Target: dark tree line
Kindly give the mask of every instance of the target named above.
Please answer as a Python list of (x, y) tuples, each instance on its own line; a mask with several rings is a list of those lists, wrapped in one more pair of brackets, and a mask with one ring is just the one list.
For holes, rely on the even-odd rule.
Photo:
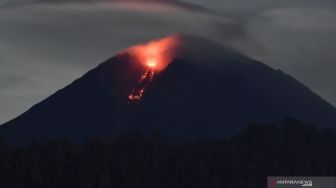
[(336, 175), (336, 130), (318, 129), (294, 120), (287, 120), (280, 126), (262, 125), (256, 124), (252, 125), (233, 138), (208, 141), (197, 141), (185, 143), (172, 143), (158, 135), (145, 137), (135, 131), (131, 131), (118, 139), (110, 140), (89, 139), (86, 143), (79, 144), (68, 141), (51, 141), (41, 144), (34, 142), (24, 147), (14, 147), (7, 145), (4, 140), (0, 141), (0, 188), (7, 188), (151, 188), (192, 188), (255, 187), (266, 187), (266, 176), (329, 176)]

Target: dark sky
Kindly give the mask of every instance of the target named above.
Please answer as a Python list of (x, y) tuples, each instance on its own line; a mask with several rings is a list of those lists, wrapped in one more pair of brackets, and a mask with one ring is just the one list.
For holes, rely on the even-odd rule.
[(7, 121), (23, 112), (33, 105), (69, 83), (122, 49), (134, 44), (180, 32), (202, 36), (211, 39), (238, 50), (273, 67), (278, 68), (293, 76), (331, 103), (336, 105), (336, 72), (336, 1), (332, 0), (234, 0), (183, 0), (190, 4), (166, 0), (160, 0), (155, 4), (142, 1), (130, 3), (126, 0), (112, 1), (77, 0), (73, 1), (61, 0), (0, 0), (0, 123)]

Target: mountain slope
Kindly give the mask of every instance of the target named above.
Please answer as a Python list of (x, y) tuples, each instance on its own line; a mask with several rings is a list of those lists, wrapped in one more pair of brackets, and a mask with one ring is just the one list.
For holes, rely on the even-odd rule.
[(130, 129), (136, 129), (146, 133), (158, 131), (172, 139), (207, 138), (230, 136), (252, 122), (267, 123), (280, 123), (284, 118), (292, 117), (319, 126), (335, 127), (336, 123), (336, 109), (299, 82), (280, 71), (272, 69), (265, 65), (209, 41), (197, 38), (184, 36), (179, 38), (183, 43), (169, 65), (162, 71), (156, 74), (152, 82), (148, 86), (142, 99), (137, 102), (130, 102), (127, 97), (130, 91), (135, 87), (146, 68), (131, 54), (126, 53), (120, 54), (95, 68), (79, 79), (35, 106), (22, 115), (0, 127), (0, 137), (4, 137), (14, 143), (29, 143), (32, 139), (41, 140), (68, 138), (80, 141), (90, 137), (112, 137)]

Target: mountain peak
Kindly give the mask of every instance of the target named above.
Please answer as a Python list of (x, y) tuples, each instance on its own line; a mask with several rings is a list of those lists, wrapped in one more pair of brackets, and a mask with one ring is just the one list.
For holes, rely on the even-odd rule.
[(17, 118), (0, 127), (0, 136), (7, 138), (12, 143), (27, 143), (34, 139), (42, 141), (51, 139), (68, 138), (74, 140), (82, 141), (89, 137), (100, 137), (109, 138), (134, 128), (147, 134), (153, 131), (158, 131), (170, 138), (175, 140), (193, 138), (214, 138), (231, 136), (252, 122), (267, 123), (278, 123), (287, 118), (293, 118), (319, 126), (333, 127), (336, 123), (336, 109), (306, 87), (291, 77), (281, 72), (210, 41), (190, 36), (176, 35), (170, 37), (131, 47), (92, 70), (71, 84), (35, 106)]

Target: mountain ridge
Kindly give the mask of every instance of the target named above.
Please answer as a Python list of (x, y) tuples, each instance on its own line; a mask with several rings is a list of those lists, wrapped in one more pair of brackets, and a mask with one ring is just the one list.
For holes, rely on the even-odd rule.
[[(314, 93), (307, 87), (300, 83), (292, 77), (278, 70), (273, 69), (262, 63), (248, 58), (232, 51), (220, 48), (211, 42), (201, 39), (187, 38), (187, 41), (194, 40), (191, 46), (186, 45), (181, 54), (174, 58), (165, 70), (156, 74), (155, 77), (146, 90), (142, 99), (136, 103), (130, 103), (127, 98), (128, 94), (137, 83), (145, 69), (132, 54), (122, 53), (108, 60), (67, 86), (33, 107), (17, 118), (0, 127), (0, 137), (4, 137), (14, 143), (27, 143), (34, 139), (42, 141), (53, 139), (69, 138), (78, 141), (82, 141), (89, 137), (102, 137), (107, 138), (119, 135), (123, 132), (133, 128), (148, 134), (154, 131), (159, 131), (173, 140), (177, 140), (193, 138), (214, 138), (231, 136), (252, 122), (265, 123), (278, 123), (287, 118), (295, 118), (305, 122), (325, 127), (336, 127), (336, 109), (330, 104)], [(206, 50), (202, 51), (205, 45)]]

